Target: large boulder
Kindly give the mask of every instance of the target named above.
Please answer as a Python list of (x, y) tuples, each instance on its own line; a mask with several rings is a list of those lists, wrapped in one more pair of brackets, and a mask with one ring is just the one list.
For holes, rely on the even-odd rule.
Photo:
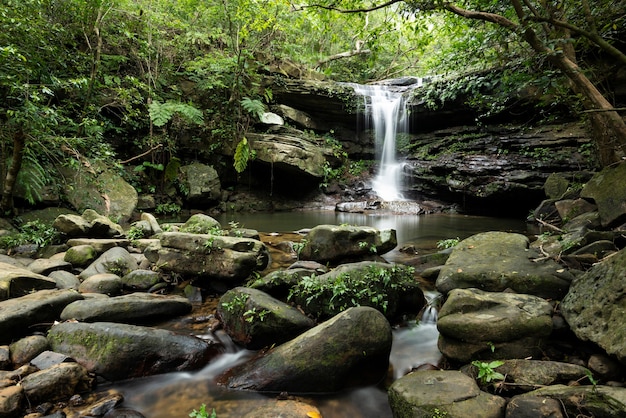
[(121, 277), (138, 268), (138, 264), (136, 260), (125, 248), (119, 247), (113, 247), (105, 252), (80, 273), (79, 277), (84, 280), (97, 274), (114, 274)]
[(457, 418), (501, 418), (504, 413), (506, 402), (503, 398), (481, 391), (474, 379), (458, 371), (431, 370), (413, 372), (395, 381), (388, 390), (389, 400), (394, 417), (413, 418), (429, 418), (436, 417)]
[(91, 169), (81, 169), (73, 171), (68, 167), (64, 177), (69, 180), (64, 186), (64, 193), (67, 200), (77, 211), (81, 212), (87, 209), (92, 209), (105, 216), (109, 216), (123, 222), (129, 220), (136, 207), (138, 200), (138, 192), (117, 173), (107, 170), (101, 172)]
[(192, 336), (181, 335), (165, 330), (147, 327), (106, 322), (89, 323), (63, 322), (52, 327), (48, 333), (48, 340), (53, 351), (70, 356), (90, 371), (106, 379), (114, 381), (174, 371), (196, 369), (204, 365), (218, 353), (217, 345)]
[(65, 290), (50, 289), (48, 290), (41, 290), (34, 293), (0, 302), (0, 344), (8, 342), (28, 333), (32, 325), (41, 324), (52, 323), (58, 319), (61, 312), (67, 305), (75, 301), (84, 298), (77, 292), (69, 289)]
[(414, 277), (412, 267), (378, 262), (365, 261), (363, 262), (343, 264), (327, 273), (319, 275), (312, 274), (303, 278), (291, 289), (290, 298), (307, 313), (318, 318), (326, 318), (335, 315), (351, 306), (369, 306), (377, 309), (389, 319), (395, 318), (401, 314), (417, 314), (426, 303), (423, 292)]
[(624, 286), (624, 278), (626, 274), (626, 249), (623, 249), (607, 260), (597, 264), (589, 270), (574, 280), (567, 294), (561, 304), (561, 311), (564, 317), (577, 337), (586, 341), (592, 341), (614, 356), (621, 362), (626, 364), (626, 323), (624, 319), (624, 312), (626, 308), (626, 290)]
[(541, 355), (540, 346), (552, 332), (553, 326), (551, 314), (554, 308), (545, 300), (536, 296), (500, 292), (486, 292), (476, 289), (456, 289), (450, 292), (446, 301), (440, 310), (437, 325), (440, 332), (439, 347), (441, 351), (447, 358), (460, 362), (467, 362), (478, 359), (501, 359), (535, 357)]
[(290, 341), (271, 350), (265, 354), (230, 371), (221, 377), (220, 381), (232, 389), (252, 390), (266, 392), (313, 393), (326, 393), (341, 390), (350, 387), (378, 383), (386, 376), (392, 340), (391, 326), (384, 316), (375, 309), (367, 307), (355, 307), (347, 310)]
[[(507, 407), (507, 417), (553, 416), (576, 417), (580, 416), (591, 417), (619, 418), (626, 416), (626, 388), (599, 385), (577, 386), (553, 385), (513, 397)], [(528, 404), (528, 400), (538, 399), (539, 403), (546, 405), (552, 399), (557, 401), (560, 407), (558, 411), (564, 410), (564, 415), (537, 415), (536, 411), (528, 411), (524, 414), (524, 409)]]
[(213, 167), (199, 163), (194, 163), (179, 168), (182, 176), (180, 180), (187, 192), (186, 199), (193, 204), (202, 204), (211, 203), (219, 200), (221, 193), (221, 183), (217, 172)]
[(600, 217), (601, 222), (604, 227), (620, 224), (626, 220), (626, 163), (622, 163), (616, 165), (610, 166), (595, 174), (585, 185), (580, 194), (583, 198), (591, 199), (596, 203)]
[(85, 322), (115, 322), (135, 324), (143, 324), (162, 319), (171, 318), (189, 313), (192, 308), (191, 304), (185, 297), (170, 295), (162, 295), (142, 293), (135, 293), (126, 295), (113, 297), (100, 297), (76, 301), (66, 306), (59, 317), (63, 320), (73, 319)]
[(145, 252), (146, 257), (164, 270), (191, 276), (196, 279), (198, 285), (210, 284), (211, 279), (239, 283), (248, 278), (254, 272), (264, 270), (269, 261), (269, 254), (265, 246), (261, 241), (253, 239), (205, 234), (199, 234), (175, 232), (165, 232), (160, 235), (160, 244), (148, 247)]
[(285, 342), (314, 326), (315, 322), (297, 309), (278, 300), (259, 290), (242, 287), (238, 287), (228, 291), (220, 298), (217, 310), (218, 315), (221, 319), (225, 330), (233, 340), (249, 349), (257, 349)]
[(30, 294), (33, 290), (52, 289), (56, 287), (56, 281), (40, 274), (35, 273), (25, 268), (21, 268), (8, 263), (0, 262), (0, 301)]
[(304, 260), (313, 260), (322, 263), (339, 263), (343, 261), (357, 261), (375, 255), (382, 255), (394, 249), (397, 245), (396, 231), (394, 229), (382, 230), (366, 226), (334, 225), (319, 225), (311, 229), (304, 240), (305, 244), (300, 253), (300, 258)]
[(436, 282), (437, 290), (445, 294), (456, 288), (475, 288), (495, 292), (501, 292), (507, 289), (520, 293), (529, 294), (551, 299), (560, 299), (566, 293), (573, 276), (551, 259), (545, 259), (539, 262), (530, 261), (532, 257), (539, 258), (539, 255), (529, 248), (529, 241), (527, 237), (518, 233), (496, 232), (486, 232), (471, 236), (456, 245), (440, 272)]

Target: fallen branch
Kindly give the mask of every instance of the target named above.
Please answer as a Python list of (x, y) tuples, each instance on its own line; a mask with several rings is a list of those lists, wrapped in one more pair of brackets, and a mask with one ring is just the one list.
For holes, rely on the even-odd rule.
[(336, 54), (326, 58), (318, 61), (315, 68), (318, 68), (327, 63), (336, 60), (344, 58), (348, 58), (354, 56), (362, 54), (368, 54), (372, 51), (368, 49), (358, 49), (356, 50), (348, 51)]
[(121, 161), (120, 164), (126, 164), (137, 159), (144, 157), (144, 156), (149, 154), (157, 149), (162, 147), (164, 145), (162, 144), (157, 144), (147, 151), (143, 153), (133, 157), (124, 161)]
[(566, 233), (563, 230), (553, 225), (546, 222), (541, 219), (536, 218), (536, 221), (542, 225), (556, 232), (561, 233)]

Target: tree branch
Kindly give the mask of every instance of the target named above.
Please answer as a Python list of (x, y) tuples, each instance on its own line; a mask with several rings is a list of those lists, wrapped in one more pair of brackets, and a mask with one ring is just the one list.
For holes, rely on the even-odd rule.
[(343, 9), (333, 6), (329, 6), (321, 4), (316, 4), (297, 6), (293, 5), (294, 11), (300, 11), (304, 10), (308, 8), (319, 8), (327, 10), (336, 11), (340, 13), (356, 13), (369, 12), (381, 9), (389, 6), (393, 4), (402, 2), (405, 0), (390, 0), (386, 2), (379, 5), (375, 5), (368, 8), (350, 9)]
[(356, 50), (348, 51), (332, 55), (326, 58), (319, 60), (316, 64), (316, 69), (327, 63), (336, 60), (344, 58), (348, 58), (354, 56), (362, 54), (368, 54), (372, 51), (368, 49), (360, 49)]
[(475, 11), (464, 9), (451, 3), (444, 3), (443, 8), (453, 13), (466, 18), (485, 21), (497, 24), (501, 26), (509, 29), (513, 31), (517, 31), (519, 29), (519, 25), (503, 16), (489, 12)]

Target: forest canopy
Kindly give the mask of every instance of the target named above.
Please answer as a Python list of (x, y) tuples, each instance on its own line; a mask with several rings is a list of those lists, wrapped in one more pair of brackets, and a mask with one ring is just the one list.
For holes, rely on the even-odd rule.
[[(499, 97), (473, 96), (474, 105), (495, 109), (513, 92), (522, 89), (542, 91), (544, 109), (563, 104), (575, 111), (612, 107), (610, 79), (600, 77), (609, 66), (619, 65), (624, 45), (625, 22), (624, 1), (513, 1), (469, 0), (456, 2), (411, 0), (399, 1), (329, 0), (4, 0), (0, 5), (0, 111), (1, 175), (4, 180), (1, 207), (6, 211), (11, 209), (14, 184), (25, 186), (27, 199), (34, 202), (50, 177), (45, 175), (49, 166), (84, 165), (84, 158), (120, 166), (135, 165), (144, 170), (163, 168), (176, 159), (183, 140), (202, 143), (207, 157), (226, 145), (244, 147), (245, 134), (256, 117), (272, 100), (272, 91), (262, 81), (270, 72), (291, 76), (284, 63), (296, 69), (298, 76), (363, 83), (405, 75), (448, 78), (481, 73), (480, 77), (468, 78), (462, 88), (478, 93), (483, 85), (499, 84)], [(600, 147), (611, 148), (604, 163), (618, 160), (625, 136), (615, 118), (609, 121), (603, 111), (597, 124), (613, 134), (597, 140)], [(558, 62), (561, 55), (571, 60), (595, 85), (607, 105), (590, 101)], [(438, 101), (455, 94), (451, 86), (436, 92)]]

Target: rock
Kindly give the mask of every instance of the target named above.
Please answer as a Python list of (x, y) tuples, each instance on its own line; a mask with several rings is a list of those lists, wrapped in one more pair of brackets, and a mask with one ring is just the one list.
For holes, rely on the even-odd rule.
[(626, 221), (626, 163), (619, 164), (610, 166), (595, 174), (585, 185), (581, 191), (580, 196), (587, 199), (593, 199), (598, 208), (601, 222), (604, 227), (615, 226)]
[(31, 403), (35, 404), (43, 402), (50, 402), (67, 400), (73, 395), (91, 389), (92, 385), (92, 380), (88, 375), (87, 370), (79, 364), (70, 362), (64, 362), (31, 374), (22, 379), (21, 383), (26, 397)]
[(213, 203), (221, 198), (221, 183), (217, 172), (213, 167), (199, 163), (194, 163), (189, 165), (180, 167), (180, 171), (183, 176), (179, 180), (187, 191), (186, 198), (191, 204), (202, 204)]
[(217, 313), (221, 320), (225, 330), (233, 340), (249, 349), (256, 350), (276, 344), (281, 344), (295, 337), (315, 325), (314, 321), (303, 314), (297, 309), (278, 300), (259, 290), (242, 287), (238, 287), (228, 291), (220, 298), (217, 308)]
[[(115, 407), (121, 404), (124, 399), (123, 395), (113, 390), (109, 390), (103, 394), (101, 393), (98, 399), (87, 407), (80, 410), (78, 415), (81, 417), (96, 417), (107, 416), (111, 417), (128, 418), (124, 411), (116, 410)], [(137, 415), (136, 411), (132, 411), (128, 417), (133, 418), (144, 417), (141, 414)], [(118, 414), (109, 414), (114, 411), (118, 411)]]
[(147, 291), (162, 280), (161, 276), (158, 272), (150, 270), (138, 269), (130, 272), (122, 277), (122, 283), (125, 288), (143, 291)]
[(530, 258), (539, 255), (530, 250), (528, 238), (521, 234), (502, 232), (485, 232), (469, 237), (455, 246), (450, 256), (441, 270), (436, 282), (437, 290), (444, 294), (458, 288), (475, 288), (499, 293), (507, 288), (519, 293), (534, 295), (550, 299), (560, 299), (566, 293), (573, 276), (566, 271), (561, 266), (551, 259), (546, 259), (540, 262), (532, 262)]
[(12, 365), (11, 363), (9, 346), (5, 345), (0, 345), (0, 370), (6, 370), (10, 369)]
[(305, 239), (305, 244), (300, 254), (302, 260), (313, 260), (322, 263), (332, 262), (337, 264), (342, 261), (358, 261), (364, 257), (384, 254), (394, 249), (397, 245), (396, 231), (392, 229), (380, 230), (365, 226), (354, 226), (318, 225), (310, 230)]
[(143, 212), (141, 215), (140, 220), (146, 222), (150, 227), (150, 231), (152, 235), (161, 233), (163, 231), (157, 220), (153, 215), (149, 213)]
[[(64, 168), (68, 172), (64, 174), (65, 178), (70, 179), (64, 186), (64, 193), (68, 202), (79, 212), (91, 207), (103, 215), (116, 218), (123, 222), (127, 221), (137, 206), (138, 198), (137, 191), (119, 175), (111, 171), (105, 171), (98, 173), (84, 169), (74, 171), (70, 168)], [(105, 192), (101, 188), (105, 186)]]
[(126, 249), (119, 247), (113, 247), (104, 253), (84, 270), (79, 275), (80, 278), (84, 280), (96, 274), (105, 273), (115, 274), (121, 277), (138, 268), (138, 265), (136, 261)]
[(97, 255), (96, 249), (91, 245), (86, 244), (84, 245), (80, 245), (72, 246), (66, 251), (64, 256), (64, 260), (74, 266), (79, 267), (84, 267), (88, 265), (96, 259)]
[(20, 339), (10, 345), (11, 360), (14, 365), (20, 366), (27, 363), (48, 348), (48, 343), (46, 338), (41, 335), (32, 335)]
[(347, 310), (284, 344), (270, 350), (262, 356), (233, 369), (218, 379), (232, 389), (252, 390), (264, 392), (313, 393), (328, 393), (354, 386), (361, 386), (380, 382), (386, 376), (392, 340), (391, 327), (383, 315), (375, 309), (366, 307), (355, 307)]
[(87, 278), (79, 285), (78, 290), (81, 293), (95, 293), (105, 295), (114, 296), (120, 294), (122, 291), (123, 286), (121, 278), (118, 275), (110, 273), (101, 273), (92, 275)]
[(505, 418), (565, 418), (562, 409), (561, 404), (558, 400), (547, 397), (538, 396), (530, 397), (525, 397), (515, 396), (508, 402), (506, 410)]
[(553, 385), (513, 397), (511, 401), (514, 405), (526, 400), (538, 397), (542, 399), (548, 398), (557, 400), (565, 412), (564, 416), (569, 417), (581, 416), (594, 417), (622, 417), (626, 415), (626, 388), (618, 388), (600, 385), (592, 386), (575, 386)]
[(262, 291), (278, 299), (286, 299), (291, 289), (304, 277), (320, 274), (318, 271), (304, 268), (295, 268), (297, 269), (277, 270), (269, 273), (265, 276), (249, 284), (249, 287), (255, 289)]
[(394, 318), (402, 314), (416, 314), (426, 305), (424, 295), (413, 275), (412, 269), (406, 266), (375, 262), (365, 262), (343, 264), (327, 273), (320, 275), (313, 274), (300, 280), (291, 290), (291, 299), (306, 312), (314, 317), (325, 318), (335, 315), (351, 306), (369, 306), (377, 309), (388, 318)]
[(27, 266), (27, 269), (34, 273), (39, 274), (46, 276), (50, 274), (51, 272), (59, 270), (69, 270), (72, 268), (71, 264), (62, 260), (58, 260), (41, 258), (35, 260)]
[(567, 294), (563, 299), (561, 305), (561, 311), (564, 317), (577, 337), (584, 341), (591, 341), (603, 348), (607, 353), (615, 356), (622, 364), (626, 364), (626, 323), (624, 319), (624, 302), (626, 298), (626, 289), (623, 284), (626, 273), (626, 249), (623, 249), (605, 261), (597, 264), (574, 280)]
[(503, 364), (494, 370), (506, 376), (506, 382), (514, 384), (513, 390), (526, 392), (534, 390), (538, 388), (556, 384), (567, 384), (573, 381), (580, 381), (585, 380), (589, 372), (587, 368), (575, 364), (552, 361), (533, 360), (521, 359), (514, 359), (510, 360), (505, 360)]
[(439, 347), (442, 353), (450, 359), (464, 363), (479, 359), (497, 359), (539, 357), (541, 344), (552, 333), (552, 306), (542, 298), (530, 295), (507, 293), (486, 292), (476, 289), (455, 289), (448, 294), (448, 298), (440, 309), (437, 325), (440, 332)]
[(116, 322), (134, 324), (143, 324), (162, 319), (175, 317), (189, 313), (192, 308), (191, 304), (185, 297), (170, 295), (162, 295), (142, 293), (134, 293), (126, 295), (107, 298), (98, 298), (75, 301), (64, 308), (59, 317), (63, 320), (74, 319), (85, 322)]
[(282, 114), (283, 118), (287, 119), (294, 123), (302, 129), (311, 129), (315, 130), (320, 129), (320, 122), (314, 119), (307, 113), (286, 105), (278, 105), (279, 112)]
[[(35, 367), (39, 370), (43, 370), (64, 362), (74, 362), (71, 358), (65, 355), (48, 350), (42, 352), (37, 356), (30, 361), (30, 364)], [(46, 338), (46, 340), (46, 346), (48, 343)]]
[(395, 381), (388, 390), (390, 406), (395, 417), (428, 418), (439, 416), (454, 418), (474, 417), (479, 418), (499, 418), (503, 416), (506, 404), (503, 398), (481, 391), (473, 379), (458, 371), (430, 370), (413, 372)]
[(78, 290), (81, 282), (76, 275), (67, 271), (60, 270), (50, 273), (48, 277), (56, 282), (56, 287), (59, 289), (71, 289)]
[(613, 379), (617, 379), (623, 372), (623, 366), (608, 356), (603, 354), (592, 354), (588, 360), (588, 366), (591, 371), (593, 371), (594, 375), (598, 376), (605, 381)]
[(124, 230), (120, 225), (114, 222), (108, 217), (99, 213), (92, 209), (86, 209), (81, 216), (91, 223), (91, 227), (89, 231), (89, 236), (97, 238), (109, 238), (120, 237), (124, 235)]
[(550, 199), (560, 199), (568, 190), (570, 183), (563, 175), (556, 173), (551, 173), (546, 179), (544, 185), (544, 189), (546, 196)]
[(91, 227), (91, 223), (81, 216), (76, 214), (61, 214), (53, 221), (53, 226), (57, 231), (70, 237), (78, 237), (87, 236)]
[(144, 254), (153, 263), (160, 266), (162, 270), (191, 276), (195, 279), (198, 286), (210, 285), (212, 280), (222, 280), (229, 283), (240, 283), (256, 271), (263, 271), (269, 262), (269, 254), (264, 244), (260, 241), (247, 238), (241, 238), (203, 234), (195, 234), (176, 232), (165, 232), (160, 235), (160, 245), (147, 248)]
[(579, 199), (566, 199), (560, 200), (555, 202), (555, 206), (561, 218), (565, 222), (583, 214), (598, 210), (596, 206), (586, 200), (578, 198)]
[(71, 290), (54, 290), (41, 290), (37, 292), (16, 298), (0, 302), (0, 344), (7, 343), (24, 335), (31, 331), (30, 327), (34, 325), (52, 323), (57, 320), (64, 307), (72, 302), (83, 298), (78, 292)]
[(218, 235), (222, 228), (220, 222), (207, 215), (203, 214), (194, 214), (179, 228), (179, 232), (185, 233), (202, 234), (207, 234)]
[(70, 247), (86, 245), (92, 246), (95, 249), (96, 253), (101, 254), (115, 247), (122, 247), (127, 248), (130, 244), (130, 240), (123, 238), (112, 239), (94, 238), (72, 238), (67, 241), (67, 243)]
[(253, 411), (246, 414), (241, 418), (292, 418), (315, 417), (322, 417), (322, 415), (317, 407), (306, 403), (302, 401), (286, 399), (287, 400), (275, 399), (269, 399)]
[(188, 370), (200, 367), (217, 354), (216, 345), (192, 336), (179, 335), (169, 331), (154, 328), (106, 322), (90, 323), (79, 323), (65, 322), (53, 326), (47, 335), (51, 347), (54, 351), (68, 355), (92, 372), (112, 381), (174, 371)]
[(267, 125), (284, 125), (284, 121), (281, 116), (275, 113), (269, 112), (265, 112), (260, 115), (260, 122)]
[(321, 179), (324, 174), (324, 165), (328, 158), (332, 158), (332, 149), (324, 143), (307, 139), (304, 135), (298, 136), (288, 133), (267, 134), (249, 133), (246, 136), (250, 144), (250, 148), (256, 152), (255, 161), (260, 161), (273, 165), (280, 175), (287, 176), (289, 172), (294, 176), (307, 176), (311, 179)]
[(18, 417), (21, 409), (24, 398), (23, 387), (20, 385), (15, 385), (2, 388), (0, 388), (0, 416), (5, 417)]
[(18, 267), (7, 263), (0, 262), (0, 301), (30, 294), (34, 291), (44, 289), (51, 289), (56, 287), (56, 282), (53, 280), (40, 274), (34, 273), (27, 269)]

